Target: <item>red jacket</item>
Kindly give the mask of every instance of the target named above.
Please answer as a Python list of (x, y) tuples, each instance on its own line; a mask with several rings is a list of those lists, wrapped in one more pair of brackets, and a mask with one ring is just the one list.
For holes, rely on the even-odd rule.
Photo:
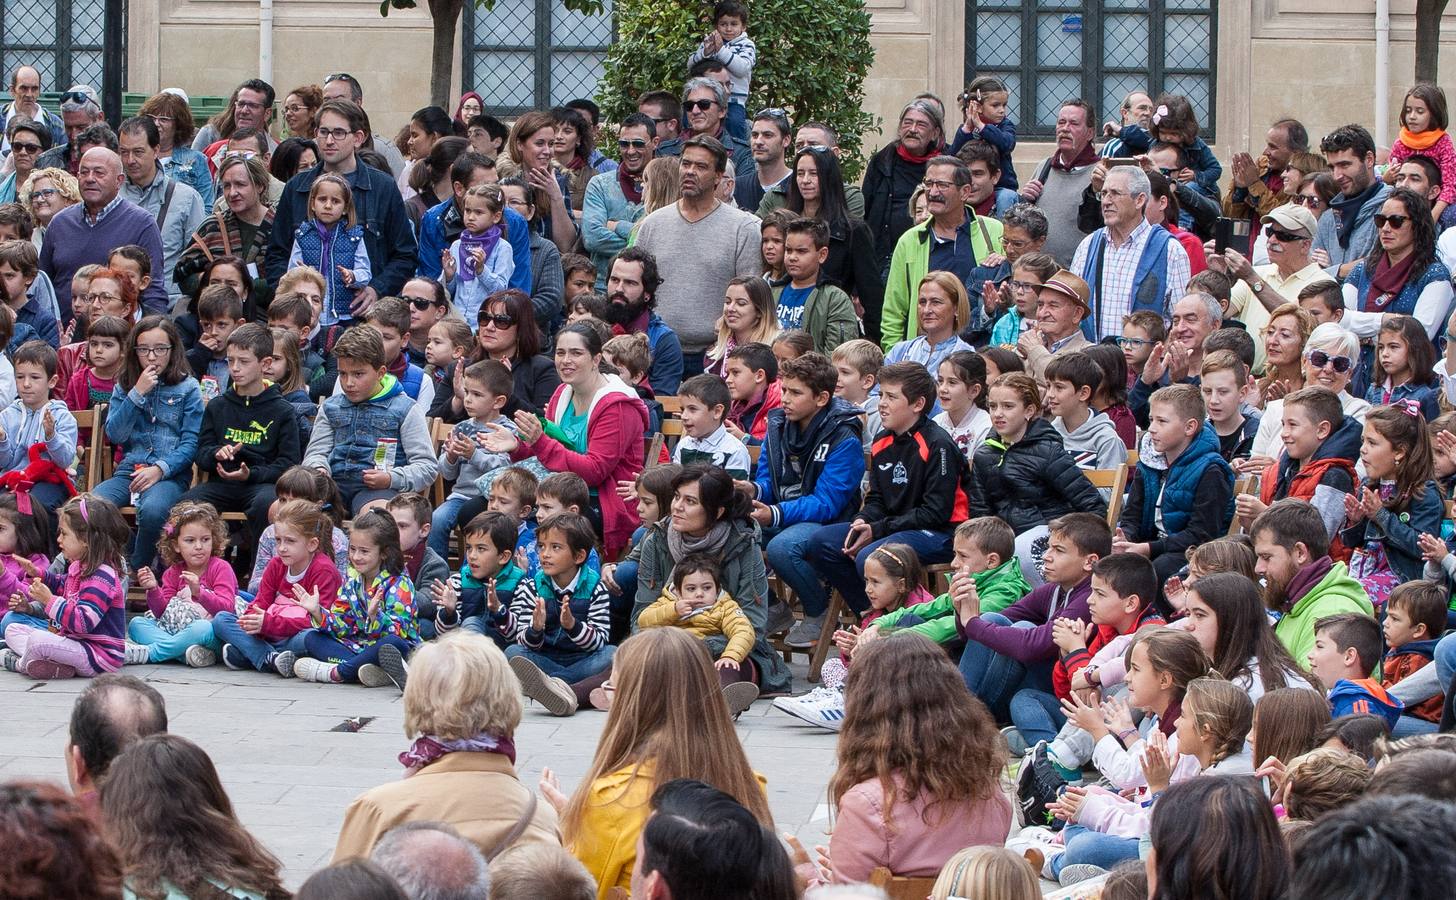
[[(1383, 663), (1381, 683), (1382, 687), (1389, 688), (1432, 662), (1431, 656), (1427, 654), (1410, 652), (1388, 654)], [(1405, 712), (1431, 722), (1439, 722), (1442, 716), (1443, 696), (1439, 694), (1413, 706), (1407, 706)]]
[[(751, 406), (751, 402), (734, 402), (727, 417), (732, 420), (750, 437), (761, 443), (766, 433), (768, 412), (781, 406), (781, 387), (779, 381), (772, 381), (766, 388), (762, 402), (755, 411)], [(744, 416), (751, 412), (751, 418), (746, 422)]]
[[(274, 556), (264, 569), (258, 593), (245, 612), (262, 611), (264, 616), (262, 630), (259, 636), (268, 641), (276, 642), (313, 627), (309, 614), (293, 597), (293, 589), (286, 579), (287, 565), (281, 558)], [(307, 591), (318, 590), (321, 608), (327, 608), (335, 602), (342, 583), (342, 577), (332, 557), (327, 551), (316, 553), (299, 584)]]
[(1053, 685), (1056, 696), (1063, 699), (1070, 697), (1071, 676), (1085, 667), (1104, 646), (1119, 636), (1135, 633), (1142, 626), (1164, 624), (1163, 617), (1149, 604), (1127, 631), (1119, 631), (1110, 626), (1093, 624), (1091, 637), (1086, 648), (1072, 651), (1061, 656), (1053, 668)]
[[(1280, 478), (1280, 468), (1284, 461), (1284, 456), (1267, 467), (1261, 477), (1260, 500), (1268, 506), (1278, 499), (1293, 498), (1312, 501), (1323, 476), (1331, 469), (1345, 469), (1348, 473), (1353, 483), (1360, 484), (1351, 459), (1336, 457), (1317, 457), (1305, 462), (1301, 468), (1290, 477), (1287, 493), (1280, 497), (1275, 496)], [(1335, 562), (1349, 562), (1352, 548), (1346, 546), (1337, 531), (1328, 548), (1328, 554)]]

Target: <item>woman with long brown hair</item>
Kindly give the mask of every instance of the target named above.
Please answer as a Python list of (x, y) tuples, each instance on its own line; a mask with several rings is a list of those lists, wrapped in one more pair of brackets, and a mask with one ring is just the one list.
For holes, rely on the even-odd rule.
[(101, 804), (109, 834), (121, 857), (128, 894), (144, 900), (183, 896), (197, 900), (220, 898), (289, 898), (291, 894), (282, 883), (280, 861), (242, 826), (207, 754), (193, 742), (179, 736), (163, 733), (140, 738), (113, 761), (101, 793)]
[(886, 867), (899, 876), (935, 877), (949, 858), (968, 846), (1004, 844), (1013, 812), (998, 783), (1007, 754), (988, 709), (967, 691), (963, 678), (944, 650), (919, 634), (902, 632), (869, 644), (857, 652), (845, 685), (845, 713), (838, 744), (838, 766), (827, 788), (837, 816), (829, 845), (828, 871), (819, 873), (820, 880), (841, 883), (864, 882), (875, 867)]
[(650, 814), (650, 799), (658, 787), (677, 778), (694, 778), (722, 790), (743, 805), (766, 827), (773, 828), (762, 778), (753, 772), (736, 734), (710, 658), (701, 641), (679, 628), (646, 629), (624, 642), (614, 657), (613, 669), (614, 696), (590, 770), (570, 799), (563, 794), (551, 769), (542, 770), (541, 792), (561, 814), (561, 830), (567, 848), (587, 867), (599, 885), (598, 896), (605, 899), (613, 887), (630, 888), (637, 838)]
[(548, 206), (539, 212), (536, 228), (539, 233), (553, 241), (561, 252), (570, 252), (577, 240), (577, 227), (571, 212), (572, 197), (567, 177), (560, 171), (554, 157), (556, 138), (556, 122), (551, 113), (543, 111), (532, 111), (521, 115), (514, 123), (505, 147), (509, 161), (497, 159), (501, 176), (520, 174), (531, 185), (544, 191)]

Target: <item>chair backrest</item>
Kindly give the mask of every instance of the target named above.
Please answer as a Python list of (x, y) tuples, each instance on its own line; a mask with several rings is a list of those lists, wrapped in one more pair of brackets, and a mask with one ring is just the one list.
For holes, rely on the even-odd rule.
[[(79, 465), (76, 473), (81, 480), (81, 490), (90, 490), (100, 481), (99, 440), (96, 425), (100, 418), (97, 414), (97, 408), (88, 408), (81, 410), (76, 410), (72, 413), (79, 431), (89, 431), (86, 443), (78, 448)], [(104, 408), (106, 404), (101, 404), (99, 408)]]
[(891, 900), (927, 900), (936, 882), (936, 877), (923, 877), (895, 876), (888, 868), (879, 867), (871, 871), (868, 881), (869, 885), (882, 888)]
[(677, 416), (681, 414), (682, 406), (682, 402), (680, 397), (675, 395), (663, 396), (655, 398), (662, 407), (665, 416)]
[(665, 439), (663, 434), (659, 432), (652, 435), (646, 451), (644, 462), (644, 468), (651, 468), (660, 464), (662, 451)]
[(1115, 527), (1122, 510), (1129, 470), (1129, 466), (1125, 464), (1115, 469), (1099, 470), (1084, 470), (1083, 474), (1092, 485), (1100, 490), (1109, 490), (1110, 494), (1108, 499), (1107, 518), (1109, 526)]
[[(1248, 475), (1241, 478), (1236, 479), (1234, 486), (1234, 496), (1236, 497), (1241, 494), (1258, 495), (1259, 482), (1257, 475)], [(1239, 517), (1236, 513), (1231, 519), (1227, 535), (1231, 537), (1240, 533), (1243, 527)]]

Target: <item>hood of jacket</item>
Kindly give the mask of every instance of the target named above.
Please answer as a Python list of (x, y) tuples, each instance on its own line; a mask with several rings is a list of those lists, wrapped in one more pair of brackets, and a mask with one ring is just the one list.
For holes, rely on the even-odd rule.
[(1435, 646), (1439, 643), (1439, 638), (1427, 640), (1413, 641), (1388, 651), (1385, 659), (1391, 659), (1405, 655), (1415, 655), (1429, 661), (1434, 659)]
[[(589, 421), (599, 407), (605, 409), (625, 401), (635, 404), (640, 409), (645, 430), (647, 419), (645, 406), (635, 389), (625, 383), (618, 375), (606, 375), (601, 389), (591, 398), (587, 410), (587, 416)], [(559, 415), (573, 399), (574, 390), (570, 385), (563, 383), (558, 388), (548, 404), (548, 411), (554, 421), (559, 421)]]
[(1116, 441), (1121, 444), (1121, 438), (1117, 435), (1115, 423), (1105, 412), (1093, 411), (1078, 429), (1068, 432), (1060, 416), (1051, 425), (1063, 437), (1063, 443), (1069, 451), (1076, 455), (1076, 448), (1093, 447), (1100, 441)]
[[(828, 405), (811, 419), (805, 428), (799, 429), (789, 423), (782, 405), (771, 409), (766, 416), (767, 429), (777, 437), (792, 452), (800, 452), (827, 439), (842, 427), (851, 427), (856, 434), (863, 434), (860, 420), (863, 410), (841, 398), (834, 397)], [(797, 433), (790, 437), (791, 428)]]
[(403, 385), (397, 377), (391, 374), (386, 374), (381, 378), (378, 390), (365, 402), (374, 403), (386, 401), (403, 392)]
[(264, 405), (284, 398), (280, 390), (276, 384), (265, 381), (263, 390), (255, 395), (245, 397), (238, 394), (235, 388), (231, 385), (221, 396), (226, 403), (241, 410)]
[(1334, 562), (1328, 572), (1293, 604), (1285, 618), (1296, 619), (1309, 616), (1314, 613), (1325, 614), (1325, 607), (1335, 604), (1334, 608), (1327, 609), (1330, 614), (1347, 610), (1351, 604), (1366, 615), (1374, 617), (1374, 610), (1367, 593), (1359, 582), (1349, 575), (1346, 565), (1342, 562)]
[[(1353, 417), (1347, 415), (1326, 440), (1321, 443), (1309, 460), (1305, 461), (1304, 466), (1323, 460), (1346, 460), (1353, 464), (1359, 460), (1359, 452), (1363, 430), (1361, 423)], [(1281, 452), (1278, 465), (1279, 479), (1283, 481), (1295, 474), (1297, 463), (1289, 457), (1287, 448)]]

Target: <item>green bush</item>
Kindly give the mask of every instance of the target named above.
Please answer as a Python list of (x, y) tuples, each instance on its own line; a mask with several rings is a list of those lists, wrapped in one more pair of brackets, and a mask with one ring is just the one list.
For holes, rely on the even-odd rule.
[[(863, 168), (861, 134), (878, 126), (877, 118), (864, 111), (863, 85), (875, 55), (870, 43), (870, 19), (862, 0), (752, 0), (747, 32), (757, 45), (758, 57), (750, 86), (749, 115), (764, 107), (784, 107), (796, 123), (812, 119), (823, 120), (839, 131), (846, 177), (856, 177)], [(685, 78), (688, 58), (710, 28), (712, 4), (687, 0), (618, 0), (615, 7), (618, 38), (608, 53), (597, 96), (607, 121), (617, 121), (636, 110), (635, 98), (643, 92), (658, 89), (679, 91)]]

